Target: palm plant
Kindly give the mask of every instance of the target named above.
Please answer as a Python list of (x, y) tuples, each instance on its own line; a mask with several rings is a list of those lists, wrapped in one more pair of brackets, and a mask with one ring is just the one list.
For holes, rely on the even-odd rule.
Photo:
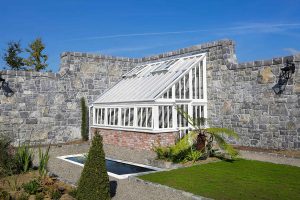
[(226, 141), (223, 137), (223, 134), (238, 139), (238, 135), (232, 130), (227, 128), (209, 127), (208, 128), (206, 120), (205, 118), (201, 118), (193, 119), (188, 113), (184, 111), (179, 108), (177, 108), (177, 110), (188, 122), (190, 124), (193, 126), (193, 130), (190, 132), (197, 133), (196, 145), (196, 149), (205, 153), (208, 157), (212, 155), (214, 151), (213, 146), (214, 140), (220, 148), (221, 149), (228, 153), (232, 158), (236, 157), (238, 155), (238, 151), (236, 150), (229, 144)]

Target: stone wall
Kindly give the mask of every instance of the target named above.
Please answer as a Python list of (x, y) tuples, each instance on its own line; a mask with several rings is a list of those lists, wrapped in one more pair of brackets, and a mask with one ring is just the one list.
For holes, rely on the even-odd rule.
[[(218, 126), (232, 128), (240, 135), (240, 139), (236, 141), (229, 139), (232, 143), (239, 145), (267, 148), (292, 149), (300, 149), (300, 102), (299, 98), (300, 92), (300, 80), (299, 75), (300, 55), (246, 63), (238, 64), (235, 52), (235, 43), (230, 40), (223, 40), (190, 47), (149, 57), (137, 59), (119, 58), (81, 53), (62, 53), (61, 58), (61, 68), (58, 74), (45, 73), (2, 71), (3, 76), (16, 92), (14, 96), (9, 98), (3, 96), (0, 89), (0, 131), (13, 137), (19, 134), (22, 142), (31, 136), (35, 141), (50, 142), (63, 142), (80, 138), (80, 112), (79, 101), (81, 97), (86, 97), (90, 103), (120, 79), (121, 74), (127, 71), (140, 62), (150, 62), (185, 55), (200, 53), (207, 53), (208, 118), (211, 126)], [(288, 58), (296, 64), (296, 70), (282, 95), (276, 95), (272, 89), (278, 79), (280, 69)]]
[[(300, 149), (300, 78), (300, 56), (289, 56), (260, 61), (249, 62), (236, 65), (232, 65), (228, 68), (222, 65), (218, 67), (210, 66), (208, 76), (209, 116), (213, 125), (232, 128), (239, 134), (240, 140), (235, 144), (246, 146), (280, 149)], [(280, 72), (280, 68), (284, 66), (287, 60), (294, 62), (296, 66), (296, 72), (289, 81), (283, 94), (279, 95), (275, 94), (272, 88), (277, 82)]]
[(29, 141), (36, 143), (61, 143), (81, 138), (80, 128), (81, 120), (80, 97), (85, 97), (89, 104), (104, 91), (113, 85), (120, 79), (122, 74), (126, 72), (135, 66), (136, 60), (125, 58), (120, 58), (81, 53), (74, 53), (66, 52), (61, 55), (61, 67), (59, 73), (47, 73), (16, 71), (1, 71), (2, 76), (9, 84), (15, 93), (12, 97), (7, 97), (3, 95), (3, 91), (0, 89), (0, 133), (15, 139), (15, 143)]

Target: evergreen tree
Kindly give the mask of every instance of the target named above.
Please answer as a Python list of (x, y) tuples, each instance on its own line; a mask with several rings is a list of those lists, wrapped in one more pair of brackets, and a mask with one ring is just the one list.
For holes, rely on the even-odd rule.
[(84, 97), (82, 97), (81, 100), (81, 108), (82, 114), (81, 119), (82, 117), (81, 126), (81, 131), (82, 139), (83, 141), (87, 141), (88, 139), (88, 131), (87, 122), (88, 120), (87, 115), (88, 111)]
[(103, 149), (102, 138), (100, 134), (96, 133), (93, 139), (84, 167), (79, 181), (77, 193), (76, 195), (78, 200), (110, 200), (110, 190), (109, 179), (106, 168), (105, 159), (105, 155)]
[(32, 67), (33, 70), (38, 71), (44, 70), (49, 65), (45, 63), (47, 62), (48, 56), (42, 53), (45, 48), (45, 46), (42, 41), (41, 38), (38, 38), (35, 40), (30, 44), (29, 43), (29, 48), (26, 49), (26, 53), (27, 52), (30, 54), (28, 59), (25, 59), (24, 61), (27, 66)]
[(13, 41), (12, 41), (8, 43), (7, 48), (3, 57), (3, 59), (6, 63), (8, 67), (9, 67), (13, 70), (20, 70), (25, 69), (24, 66), (23, 58), (18, 55), (23, 52), (22, 48), (21, 47), (20, 41), (17, 42)]

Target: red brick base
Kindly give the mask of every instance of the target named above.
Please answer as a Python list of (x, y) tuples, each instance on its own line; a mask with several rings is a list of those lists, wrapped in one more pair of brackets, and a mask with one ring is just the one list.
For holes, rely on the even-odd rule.
[(92, 128), (92, 136), (94, 135), (95, 131), (97, 131), (102, 135), (104, 144), (109, 144), (117, 146), (127, 147), (136, 149), (149, 150), (153, 150), (153, 147), (158, 145), (163, 146), (169, 146), (175, 144), (175, 143), (177, 136), (177, 132), (152, 133), (140, 132), (130, 131), (120, 130), (104, 129), (96, 128)]

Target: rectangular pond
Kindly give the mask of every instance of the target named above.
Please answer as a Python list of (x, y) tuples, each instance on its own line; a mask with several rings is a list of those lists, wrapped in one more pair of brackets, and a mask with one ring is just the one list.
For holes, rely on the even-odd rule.
[[(149, 173), (157, 171), (161, 171), (161, 169), (154, 167), (135, 163), (119, 160), (108, 158), (105, 159), (106, 163), (106, 168), (108, 172), (108, 175), (114, 177), (118, 179), (124, 179), (129, 177), (130, 176), (140, 175), (142, 174)], [(84, 155), (85, 154), (77, 154), (75, 155), (69, 155), (57, 157), (58, 158), (63, 160), (83, 167), (86, 159)]]

